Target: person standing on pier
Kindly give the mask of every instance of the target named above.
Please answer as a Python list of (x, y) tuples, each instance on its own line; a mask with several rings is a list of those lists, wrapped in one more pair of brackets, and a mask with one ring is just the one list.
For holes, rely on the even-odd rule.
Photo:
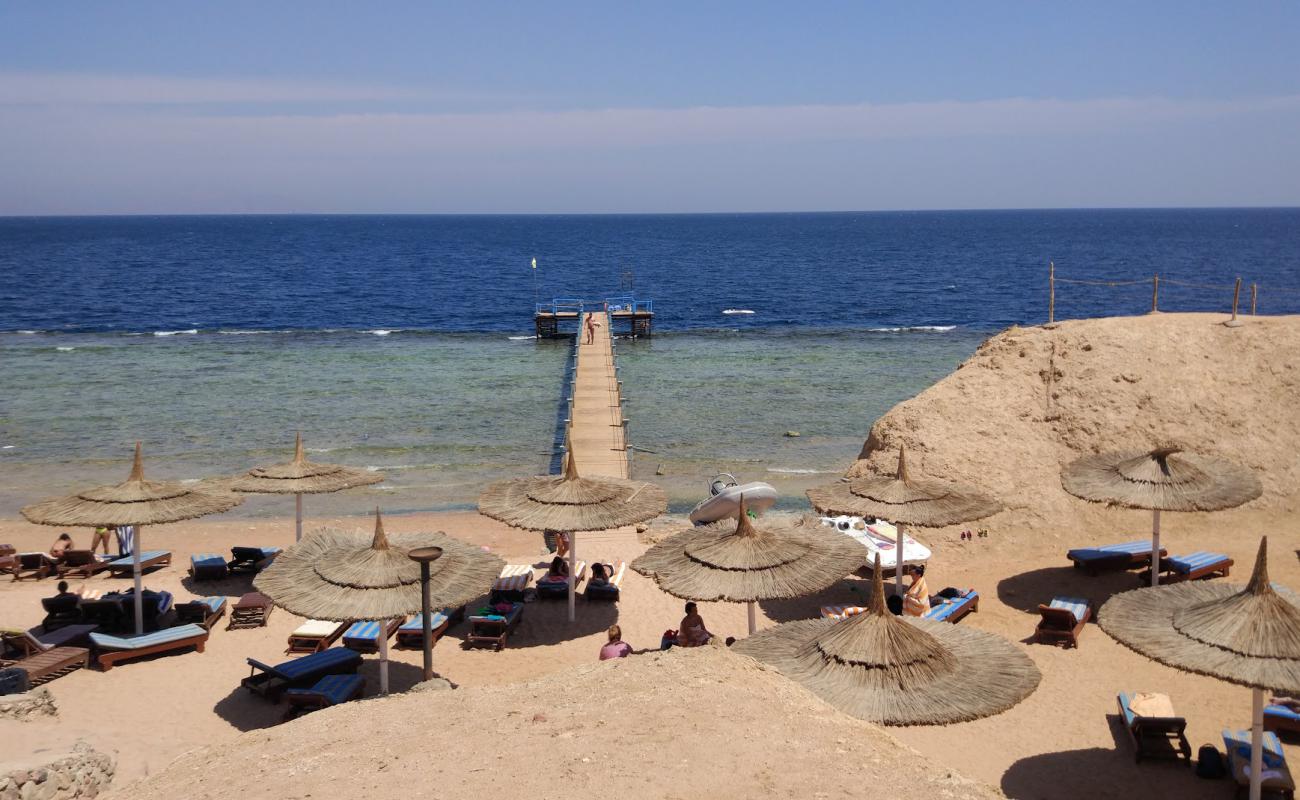
[(594, 314), (588, 312), (586, 320), (586, 334), (587, 332), (586, 344), (594, 344), (595, 329), (600, 324), (595, 321)]

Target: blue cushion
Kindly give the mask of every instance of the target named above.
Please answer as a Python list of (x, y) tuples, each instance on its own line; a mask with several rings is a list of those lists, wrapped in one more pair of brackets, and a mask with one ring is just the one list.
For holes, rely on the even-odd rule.
[(279, 554), (282, 550), (280, 547), (262, 547), (260, 549), (264, 557), (268, 557)]
[[(1229, 755), (1235, 755), (1244, 760), (1249, 761), (1251, 754), (1251, 734), (1250, 730), (1240, 731), (1235, 731), (1224, 729), (1221, 734)], [(1265, 732), (1263, 738), (1263, 765), (1270, 769), (1277, 769), (1285, 765), (1285, 759), (1281, 743), (1275, 732)]]
[(359, 621), (353, 623), (346, 631), (342, 637), (346, 640), (364, 640), (371, 641), (378, 643), (381, 631), (381, 623), (374, 621)]
[(957, 610), (974, 601), (978, 594), (972, 590), (958, 598), (944, 599), (941, 603), (933, 604), (928, 612), (922, 616), (928, 619), (943, 621), (954, 614)]
[[(170, 555), (170, 551), (160, 550), (154, 551), (145, 551), (141, 552), (140, 557), (141, 563), (158, 557)], [(133, 566), (135, 556), (129, 555), (110, 562), (111, 567)]]
[(192, 623), (138, 636), (120, 637), (96, 632), (89, 635), (91, 640), (99, 649), (124, 650), (133, 650), (176, 641), (197, 636), (207, 636), (207, 631), (198, 625)]
[[(401, 626), (399, 630), (405, 632), (415, 631), (419, 632), (423, 632), (423, 613), (418, 613), (409, 621)], [(449, 616), (445, 608), (444, 610), (432, 613), (430, 623), (432, 629), (436, 629), (442, 625), (447, 620)]]
[(226, 568), (226, 560), (217, 554), (205, 553), (202, 554), (195, 554), (191, 556), (191, 562), (193, 566), (199, 567)]
[(288, 679), (293, 680), (318, 672), (327, 670), (347, 664), (351, 662), (361, 663), (361, 655), (345, 648), (336, 647), (277, 665), (273, 668), (276, 673)]
[(1083, 619), (1087, 611), (1088, 605), (1088, 601), (1082, 598), (1058, 597), (1052, 600), (1048, 607), (1067, 610), (1071, 612), (1076, 622)]
[(1264, 713), (1267, 716), (1272, 716), (1293, 721), (1300, 721), (1300, 714), (1284, 706), (1274, 705), (1265, 706)]
[(211, 596), (197, 599), (191, 602), (201, 603), (209, 607), (211, 614), (219, 611), (226, 603), (226, 598), (223, 596)]
[(1132, 728), (1136, 716), (1129, 706), (1132, 699), (1128, 693), (1124, 692), (1120, 692), (1118, 696), (1121, 709), (1127, 726)]
[(1144, 553), (1150, 553), (1152, 545), (1151, 540), (1137, 540), (1129, 542), (1101, 546), (1093, 548), (1083, 548), (1067, 551), (1067, 557), (1073, 560), (1084, 561), (1111, 559), (1122, 554), (1134, 555)]
[(289, 689), (285, 694), (297, 696), (323, 696), (328, 700), (330, 705), (334, 705), (346, 702), (364, 681), (360, 675), (330, 675), (322, 678), (309, 689)]
[(1187, 555), (1172, 556), (1167, 559), (1168, 564), (1176, 571), (1184, 574), (1228, 560), (1228, 555), (1203, 551), (1198, 551)]

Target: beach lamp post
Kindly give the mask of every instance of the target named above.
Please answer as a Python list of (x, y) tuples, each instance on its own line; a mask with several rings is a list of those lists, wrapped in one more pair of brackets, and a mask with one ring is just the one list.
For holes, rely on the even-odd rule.
[(408, 552), (408, 556), (420, 565), (421, 600), (423, 660), (423, 680), (428, 681), (433, 678), (432, 659), (432, 614), (430, 596), (430, 564), (439, 559), (443, 553), (443, 548), (431, 546), (417, 548)]
[(1061, 472), (1061, 482), (1065, 491), (1084, 500), (1122, 507), (1152, 511), (1151, 587), (1159, 585), (1161, 518), (1161, 511), (1213, 511), (1237, 507), (1262, 495), (1262, 483), (1250, 469), (1220, 458), (1185, 452), (1176, 446), (1163, 446), (1143, 451), (1113, 451), (1082, 457), (1068, 464)]
[(829, 515), (849, 515), (887, 520), (896, 526), (895, 573), (896, 592), (901, 597), (903, 593), (902, 572), (906, 561), (904, 525), (934, 528), (971, 522), (990, 516), (1002, 510), (1002, 504), (972, 488), (925, 478), (912, 477), (908, 469), (904, 448), (900, 446), (896, 473), (892, 476), (862, 478), (807, 490), (807, 495), (815, 508)]
[(765, 518), (757, 522), (750, 521), (742, 494), (737, 520), (727, 519), (700, 527), (689, 527), (661, 541), (631, 563), (632, 569), (656, 581), (661, 590), (684, 600), (746, 602), (750, 635), (757, 631), (755, 603), (759, 601), (792, 598), (822, 591), (863, 565), (862, 549), (847, 536), (825, 536), (819, 525)]
[(343, 465), (311, 462), (306, 459), (301, 433), (297, 433), (294, 457), (287, 462), (253, 468), (232, 478), (217, 481), (218, 485), (240, 493), (294, 494), (296, 502), (295, 542), (302, 540), (303, 494), (330, 493), (381, 482), (386, 478), (383, 473)]
[(490, 484), (479, 497), (480, 514), (519, 528), (538, 531), (563, 531), (570, 534), (568, 589), (568, 618), (571, 623), (576, 620), (575, 579), (577, 533), (612, 529), (647, 521), (663, 513), (667, 506), (667, 496), (661, 488), (651, 483), (610, 477), (588, 478), (579, 476), (571, 451), (565, 462), (565, 474), (501, 480)]
[(135, 526), (136, 530), (132, 540), (134, 587), (134, 619), (136, 636), (143, 633), (143, 598), (140, 530), (146, 525), (172, 523), (226, 511), (242, 503), (244, 498), (218, 487), (145, 480), (141, 444), (137, 441), (131, 473), (126, 481), (117, 485), (97, 487), (67, 497), (43, 501), (21, 508), (22, 515), (32, 523), (63, 527)]

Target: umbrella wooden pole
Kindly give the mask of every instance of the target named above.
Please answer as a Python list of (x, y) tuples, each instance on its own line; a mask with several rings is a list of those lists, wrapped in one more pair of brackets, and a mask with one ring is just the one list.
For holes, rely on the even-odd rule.
[(568, 619), (570, 623), (575, 622), (576, 618), (575, 588), (576, 544), (577, 536), (575, 532), (570, 534), (570, 539), (568, 556), (569, 560), (569, 566), (567, 579), (568, 589)]
[(1156, 509), (1153, 512), (1152, 535), (1151, 586), (1155, 587), (1159, 585), (1160, 560), (1160, 524), (1161, 514), (1160, 510)]
[(1249, 796), (1250, 800), (1260, 800), (1262, 793), (1262, 784), (1263, 720), (1264, 697), (1262, 689), (1253, 688), (1251, 740), (1250, 775)]
[(303, 502), (302, 493), (296, 493), (296, 534), (295, 541), (299, 542), (302, 538)]
[(387, 628), (387, 620), (380, 620), (380, 643), (379, 648), (381, 661), (380, 668), (380, 676), (381, 694), (387, 695), (389, 691), (389, 664)]
[(752, 635), (756, 632), (757, 628), (756, 621), (756, 603), (753, 601), (749, 601), (747, 605), (748, 627), (749, 634)]
[(429, 580), (429, 564), (426, 560), (421, 562), (422, 608), (423, 636), (422, 640), (423, 658), (423, 677), (426, 682), (432, 679), (432, 641), (431, 604)]
[(143, 634), (143, 608), (141, 555), (140, 546), (142, 526), (136, 526), (132, 544), (133, 556), (134, 591), (134, 610), (135, 632), (137, 636)]
[(896, 526), (896, 562), (895, 573), (896, 589), (897, 595), (901, 598), (904, 593), (903, 582), (904, 548), (904, 527), (901, 523)]

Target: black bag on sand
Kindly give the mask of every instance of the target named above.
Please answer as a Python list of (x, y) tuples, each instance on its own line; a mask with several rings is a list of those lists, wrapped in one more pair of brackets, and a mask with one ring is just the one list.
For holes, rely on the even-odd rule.
[(1207, 744), (1199, 748), (1195, 772), (1198, 777), (1206, 779), (1221, 779), (1226, 777), (1227, 771), (1223, 757), (1215, 746)]
[(0, 669), (0, 695), (16, 694), (26, 692), (30, 689), (28, 674), (24, 669), (14, 667)]

